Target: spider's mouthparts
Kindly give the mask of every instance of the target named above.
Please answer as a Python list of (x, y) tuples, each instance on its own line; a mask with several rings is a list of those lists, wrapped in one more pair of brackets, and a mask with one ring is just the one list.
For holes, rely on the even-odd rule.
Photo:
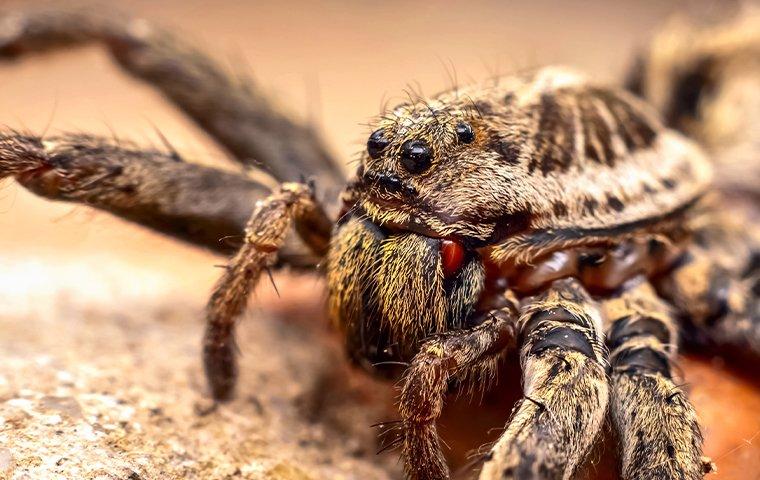
[(460, 269), (465, 259), (465, 249), (463, 245), (454, 239), (445, 239), (441, 241), (440, 252), (444, 276), (447, 278), (454, 276)]
[(398, 202), (389, 201), (382, 198), (374, 197), (370, 199), (365, 198), (359, 204), (357, 211), (360, 215), (367, 215), (373, 222), (382, 227), (393, 231), (406, 232), (412, 232), (430, 238), (442, 238), (442, 235), (438, 233), (431, 228), (421, 219), (408, 211), (408, 209), (399, 209)]

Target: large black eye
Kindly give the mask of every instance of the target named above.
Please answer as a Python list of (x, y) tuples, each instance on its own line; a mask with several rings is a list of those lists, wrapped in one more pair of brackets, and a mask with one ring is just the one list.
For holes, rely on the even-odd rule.
[(467, 144), (471, 143), (475, 139), (475, 135), (473, 130), (470, 124), (463, 122), (457, 123), (456, 130), (457, 136), (460, 143)]
[(367, 145), (367, 150), (371, 158), (376, 159), (381, 156), (383, 151), (390, 143), (388, 139), (384, 137), (384, 132), (382, 129), (378, 129), (371, 134), (368, 140)]
[(426, 142), (422, 140), (408, 140), (402, 144), (401, 151), (401, 164), (409, 172), (414, 174), (421, 173), (429, 168), (432, 162), (432, 153), (430, 148)]

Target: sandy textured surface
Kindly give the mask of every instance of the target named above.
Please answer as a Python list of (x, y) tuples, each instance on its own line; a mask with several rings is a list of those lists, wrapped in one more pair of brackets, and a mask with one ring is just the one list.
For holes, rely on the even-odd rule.
[[(265, 284), (241, 329), (242, 377), (237, 401), (204, 415), (207, 404), (199, 357), (202, 306), (224, 259), (166, 239), (87, 208), (40, 201), (8, 181), (0, 190), (0, 479), (75, 479), (244, 478), (267, 479), (399, 478), (394, 454), (376, 457), (375, 422), (392, 419), (392, 385), (377, 383), (349, 369), (321, 312), (322, 286), (313, 278), (277, 277), (282, 300)], [(383, 99), (399, 100), (407, 83), (431, 93), (447, 86), (452, 64), (460, 83), (542, 63), (572, 63), (601, 78), (616, 79), (632, 51), (665, 16), (683, 4), (653, 1), (620, 3), (592, 2), (529, 2), (421, 3), (383, 2), (262, 3), (140, 0), (121, 6), (184, 31), (222, 58), (254, 74), (274, 96), (296, 114), (317, 121), (336, 154), (347, 161), (364, 142), (368, 129), (362, 123), (378, 112)], [(89, 48), (0, 67), (0, 124), (37, 131), (83, 130), (108, 135), (112, 131), (146, 144), (157, 144), (156, 125), (186, 157), (223, 166), (224, 155), (148, 88), (122, 76), (98, 48)], [(742, 376), (719, 363), (699, 360), (683, 363), (691, 394), (705, 426), (708, 453), (717, 459), (721, 472), (713, 479), (760, 479), (760, 403), (756, 377)], [(487, 396), (481, 404), (458, 402), (450, 407), (442, 429), (457, 465), (464, 462), (465, 452), (493, 438), (508, 415), (518, 379), (514, 371), (502, 377), (507, 392)], [(611, 478), (608, 466), (591, 469), (598, 478)], [(1, 8), (20, 7), (24, 2), (4, 1)]]
[(27, 479), (179, 479), (268, 478), (282, 480), (331, 478), (338, 479), (386, 479), (388, 474), (375, 465), (374, 442), (369, 425), (382, 416), (358, 383), (351, 383), (352, 373), (340, 368), (341, 354), (324, 334), (324, 329), (302, 324), (311, 319), (281, 304), (280, 316), (258, 314), (253, 327), (240, 338), (246, 352), (242, 358), (243, 382), (236, 401), (210, 412), (198, 359), (199, 306), (183, 304), (179, 298), (150, 298), (163, 290), (151, 279), (121, 264), (117, 270), (133, 274), (133, 280), (148, 287), (139, 298), (125, 288), (118, 311), (61, 297), (50, 306), (37, 305), (33, 311), (1, 316), (0, 323), (3, 370), (0, 376), (0, 478)]

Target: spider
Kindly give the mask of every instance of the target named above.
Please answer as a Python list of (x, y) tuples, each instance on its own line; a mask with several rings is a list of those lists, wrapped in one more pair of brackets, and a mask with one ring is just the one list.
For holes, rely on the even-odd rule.
[[(524, 391), (503, 434), (485, 457), (480, 479), (571, 478), (591, 447), (609, 413), (620, 443), (623, 479), (700, 478), (715, 466), (702, 454), (700, 428), (674, 368), (681, 329), (689, 342), (711, 345), (756, 359), (760, 351), (760, 320), (758, 294), (760, 232), (741, 221), (756, 215), (756, 185), (745, 182), (742, 195), (713, 180), (713, 167), (701, 147), (671, 126), (699, 136), (723, 164), (723, 143), (709, 141), (721, 85), (741, 75), (757, 79), (754, 68), (739, 68), (733, 54), (757, 59), (757, 41), (742, 35), (740, 47), (712, 50), (709, 43), (688, 42), (690, 56), (673, 55), (667, 65), (676, 65), (666, 86), (657, 83), (661, 48), (654, 48), (631, 76), (630, 87), (664, 111), (666, 124), (652, 106), (624, 89), (601, 85), (567, 68), (549, 67), (443, 93), (430, 99), (413, 98), (378, 118), (354, 176), (348, 182), (314, 131), (281, 115), (251, 83), (232, 80), (212, 60), (174, 36), (143, 21), (116, 21), (90, 13), (56, 11), (11, 15), (0, 18), (0, 55), (6, 59), (94, 40), (105, 45), (125, 71), (154, 85), (247, 167), (265, 167), (282, 184), (272, 191), (254, 177), (189, 163), (171, 149), (168, 153), (88, 135), (39, 136), (9, 131), (0, 135), (0, 178), (10, 176), (31, 191), (51, 199), (86, 203), (184, 240), (226, 253), (235, 252), (208, 302), (203, 359), (213, 397), (220, 402), (232, 398), (236, 376), (234, 327), (261, 275), (280, 265), (319, 270), (327, 276), (329, 314), (345, 338), (348, 355), (368, 370), (401, 378), (399, 441), (407, 475), (415, 480), (450, 478), (435, 428), (449, 386), (463, 382), (487, 388), (501, 357), (512, 348), (519, 349)], [(333, 215), (316, 199), (315, 184), (331, 195), (343, 190)], [(286, 236), (293, 226), (301, 242)], [(718, 214), (730, 207), (731, 218)]]

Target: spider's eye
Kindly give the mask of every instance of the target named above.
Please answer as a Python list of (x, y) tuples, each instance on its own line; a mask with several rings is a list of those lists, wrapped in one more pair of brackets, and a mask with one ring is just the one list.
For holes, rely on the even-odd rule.
[(383, 151), (390, 143), (388, 139), (384, 137), (384, 131), (381, 129), (375, 131), (371, 134), (367, 143), (367, 150), (371, 158), (376, 159), (381, 156)]
[(432, 151), (426, 142), (422, 140), (408, 140), (402, 144), (401, 151), (401, 164), (407, 171), (413, 174), (421, 173), (428, 169), (432, 163)]
[(456, 132), (459, 142), (464, 144), (468, 144), (474, 141), (475, 135), (471, 125), (464, 122), (459, 122), (456, 127)]

